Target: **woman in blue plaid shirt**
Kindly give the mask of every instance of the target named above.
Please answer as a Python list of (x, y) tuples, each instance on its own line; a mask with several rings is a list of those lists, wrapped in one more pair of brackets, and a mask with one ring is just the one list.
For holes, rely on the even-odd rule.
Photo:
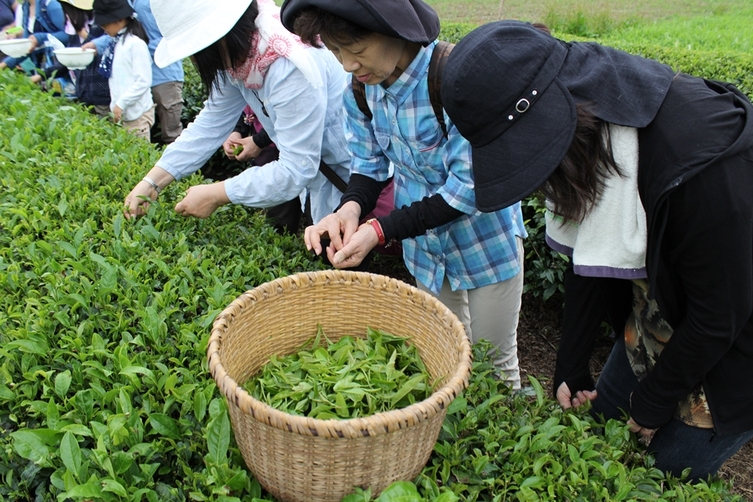
[[(373, 115), (371, 119), (360, 110), (350, 87), (344, 94), (349, 145), (352, 153), (350, 182), (337, 211), (305, 231), (306, 246), (318, 254), (322, 252), (321, 238), (327, 236), (332, 240), (325, 253), (336, 268), (356, 267), (374, 247), (394, 239), (402, 241), (404, 260), (418, 287), (435, 295), (461, 319), (472, 341), (487, 339), (500, 351), (494, 362), (513, 388), (520, 388), (516, 335), (523, 283), (523, 239), (526, 235), (519, 203), (494, 213), (481, 213), (476, 208), (470, 146), (445, 115), (447, 134), (442, 130), (431, 104), (427, 82), (429, 65), (440, 27), (436, 12), (419, 0), (402, 0), (386, 6), (384, 2), (347, 0), (285, 0), (281, 11), (283, 24), (311, 45), (319, 45), (319, 38), (344, 66), (365, 88), (366, 101)], [(390, 162), (394, 165), (395, 209), (390, 215), (359, 224), (359, 219), (373, 209), (379, 192), (391, 175)]]

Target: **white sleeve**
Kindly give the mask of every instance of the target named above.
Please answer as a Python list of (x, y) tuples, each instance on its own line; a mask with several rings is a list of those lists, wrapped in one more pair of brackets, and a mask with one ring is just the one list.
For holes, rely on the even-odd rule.
[(234, 128), (241, 113), (246, 105), (246, 101), (240, 90), (226, 82), (220, 82), (220, 93), (213, 89), (209, 99), (204, 103), (204, 107), (178, 138), (165, 149), (162, 156), (156, 164), (177, 179), (181, 179), (199, 170), (204, 164), (219, 148)]
[(307, 187), (318, 174), (328, 102), (326, 85), (314, 89), (299, 70), (290, 61), (281, 58), (271, 66), (259, 94), (269, 115), (263, 118), (262, 110), (255, 110), (263, 123), (271, 119), (273, 128), (267, 131), (279, 150), (279, 160), (247, 170), (225, 182), (226, 193), (232, 202), (257, 207), (269, 207), (295, 198)]

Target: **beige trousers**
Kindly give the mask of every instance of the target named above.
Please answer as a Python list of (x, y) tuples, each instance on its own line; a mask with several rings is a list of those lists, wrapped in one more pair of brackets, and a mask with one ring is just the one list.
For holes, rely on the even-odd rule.
[(181, 133), (183, 128), (181, 118), (183, 103), (182, 94), (183, 82), (174, 81), (160, 84), (151, 88), (153, 98), (156, 108), (156, 113), (159, 120), (162, 135), (161, 140), (166, 144), (173, 143)]
[(138, 137), (146, 139), (147, 141), (151, 141), (150, 131), (155, 119), (154, 118), (154, 107), (151, 108), (140, 117), (131, 121), (123, 121), (122, 123), (123, 127)]
[[(502, 282), (474, 289), (452, 291), (446, 277), (439, 295), (434, 295), (456, 315), (463, 324), (472, 343), (485, 339), (491, 342), (494, 348), (499, 351), (494, 360), (495, 367), (504, 373), (504, 380), (515, 389), (521, 389), (521, 381), (517, 350), (517, 332), (523, 287), (524, 270), (521, 266), (521, 271), (514, 277)], [(522, 257), (524, 252), (522, 239), (518, 238), (518, 253)], [(419, 289), (431, 293), (420, 281), (416, 281)]]

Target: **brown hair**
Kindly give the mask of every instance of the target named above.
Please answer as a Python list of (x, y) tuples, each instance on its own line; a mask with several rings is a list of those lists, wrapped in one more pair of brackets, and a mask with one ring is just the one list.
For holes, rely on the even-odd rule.
[(315, 47), (322, 47), (319, 38), (321, 36), (328, 40), (345, 45), (358, 41), (370, 35), (372, 31), (317, 7), (310, 7), (301, 11), (296, 17), (293, 24), (293, 31), (306, 43)]
[(540, 189), (542, 193), (553, 205), (553, 212), (567, 221), (581, 222), (598, 201), (606, 185), (607, 178), (614, 174), (623, 176), (615, 162), (611, 145), (608, 124), (591, 113), (587, 105), (576, 105), (577, 123), (574, 138), (565, 156), (552, 174)]

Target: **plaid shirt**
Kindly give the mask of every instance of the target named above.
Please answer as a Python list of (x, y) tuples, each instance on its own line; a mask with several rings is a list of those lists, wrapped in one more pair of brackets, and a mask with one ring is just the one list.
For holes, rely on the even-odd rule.
[(344, 93), (348, 140), (352, 154), (351, 171), (382, 181), (390, 176), (390, 160), (394, 166), (395, 207), (400, 208), (439, 192), (449, 205), (466, 214), (448, 224), (429, 230), (423, 235), (403, 241), (403, 256), (410, 273), (437, 295), (446, 275), (453, 290), (473, 289), (510, 279), (520, 272), (524, 258), (517, 253), (516, 236), (527, 237), (519, 203), (494, 213), (481, 213), (476, 208), (471, 162), (471, 147), (445, 114), (449, 137), (444, 138), (430, 102), (427, 80), (430, 58), (436, 42), (421, 50), (398, 80), (385, 89), (380, 85), (366, 85), (366, 98), (373, 115), (371, 123), (358, 108), (351, 87)]

